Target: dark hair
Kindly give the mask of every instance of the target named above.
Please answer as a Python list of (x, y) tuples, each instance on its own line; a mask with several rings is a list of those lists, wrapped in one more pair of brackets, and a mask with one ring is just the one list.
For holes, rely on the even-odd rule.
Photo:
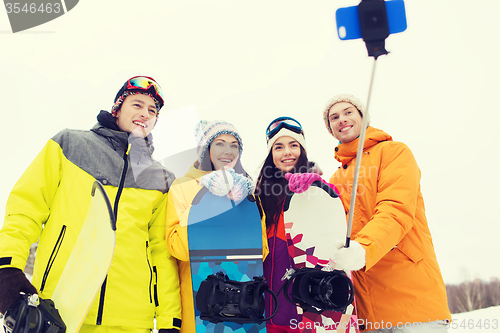
[[(258, 177), (255, 193), (259, 198), (266, 217), (266, 224), (267, 228), (273, 225), (277, 224), (282, 211), (284, 202), (286, 197), (289, 192), (288, 183), (284, 176), (285, 173), (277, 168), (273, 161), (272, 148), (264, 162)], [(310, 165), (306, 152), (301, 144), (300, 147), (301, 153), (294, 168), (289, 173), (305, 173), (309, 171)]]
[[(211, 160), (209, 152), (210, 152), (211, 144), (210, 144), (208, 148), (201, 161), (199, 161), (199, 164), (194, 166), (204, 171), (215, 171), (215, 168)], [(240, 174), (250, 179), (251, 179), (247, 172), (244, 169), (241, 163), (241, 154), (239, 154), (235, 165), (233, 169), (234, 169), (236, 173)]]

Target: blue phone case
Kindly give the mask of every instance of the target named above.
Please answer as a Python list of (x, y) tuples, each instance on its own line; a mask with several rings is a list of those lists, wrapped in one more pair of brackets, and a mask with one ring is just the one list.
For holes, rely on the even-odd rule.
[[(337, 33), (341, 40), (349, 40), (362, 38), (361, 33), (359, 20), (357, 6), (350, 6), (352, 7), (339, 8), (336, 12)], [(399, 33), (405, 31), (407, 27), (404, 2), (403, 0), (394, 0), (390, 1), (385, 1), (388, 21), (389, 29), (389, 34)]]

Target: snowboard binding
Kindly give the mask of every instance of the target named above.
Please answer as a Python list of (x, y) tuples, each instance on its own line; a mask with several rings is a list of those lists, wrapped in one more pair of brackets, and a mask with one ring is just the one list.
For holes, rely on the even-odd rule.
[(4, 326), (5, 333), (64, 333), (66, 330), (66, 326), (59, 314), (58, 310), (56, 309), (52, 300), (39, 298), (37, 294), (30, 295), (21, 293), (22, 298), (13, 304), (5, 313), (3, 326)]
[[(278, 307), (278, 303), (277, 296), (270, 290), (263, 277), (254, 277), (254, 281), (241, 282), (230, 280), (222, 271), (215, 274), (209, 275), (201, 284), (196, 296), (196, 307), (201, 313), (200, 318), (215, 323), (223, 321), (233, 322), (242, 324), (247, 323), (255, 323), (260, 324), (265, 321), (270, 319), (277, 313)], [(264, 318), (265, 302), (263, 293), (268, 292), (272, 297), (276, 305), (276, 309), (271, 316)]]
[[(283, 279), (287, 279), (278, 293), (284, 290), (285, 299), (292, 304), (296, 304), (306, 311), (320, 314), (324, 311), (330, 311), (343, 312), (354, 301), (354, 288), (352, 282), (347, 276), (345, 272), (338, 270), (326, 271), (316, 268), (310, 268), (304, 267), (298, 270), (289, 270)], [(292, 292), (288, 290), (292, 284)]]

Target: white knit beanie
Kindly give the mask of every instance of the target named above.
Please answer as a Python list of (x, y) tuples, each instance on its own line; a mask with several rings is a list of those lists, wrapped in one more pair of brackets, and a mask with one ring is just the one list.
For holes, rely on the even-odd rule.
[(267, 143), (268, 150), (268, 154), (270, 152), (275, 142), (280, 138), (284, 136), (287, 136), (291, 137), (301, 144), (301, 145), (307, 152), (305, 137), (301, 134), (292, 131), (286, 128), (281, 128)]
[[(326, 128), (333, 137), (333, 133), (331, 129), (328, 115), (331, 107), (336, 104), (340, 102), (346, 102), (351, 104), (356, 107), (359, 112), (360, 112), (362, 117), (365, 115), (365, 107), (361, 100), (355, 96), (347, 93), (343, 93), (335, 96), (330, 100), (329, 100), (324, 109), (323, 114), (323, 118)], [(368, 113), (367, 118), (367, 124), (369, 125), (370, 120), (370, 116)]]

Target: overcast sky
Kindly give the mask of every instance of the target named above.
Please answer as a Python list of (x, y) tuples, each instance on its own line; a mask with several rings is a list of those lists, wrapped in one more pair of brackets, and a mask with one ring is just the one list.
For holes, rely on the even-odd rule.
[[(85, 0), (60, 18), (26, 31), (12, 34), (6, 12), (0, 9), (0, 81), (3, 143), (0, 164), (0, 216), (4, 215), (4, 207), (11, 188), (48, 139), (63, 128), (88, 129), (95, 124), (98, 110), (111, 108), (115, 94), (126, 79), (135, 75), (153, 76), (164, 88), (167, 100), (155, 131), (156, 158), (161, 159), (193, 146), (193, 122), (198, 118), (210, 120), (221, 119), (233, 123), (240, 131), (244, 142), (243, 163), (254, 177), (267, 153), (264, 132), (269, 122), (276, 117), (287, 115), (297, 118), (304, 126), (309, 158), (320, 163), (327, 181), (340, 164), (334, 160), (333, 149), (337, 143), (328, 133), (322, 121), (322, 110), (327, 100), (337, 93), (350, 92), (366, 101), (373, 62), (361, 40), (340, 41), (336, 33), (335, 14), (336, 8), (357, 5), (358, 1), (337, 0), (293, 1), (249, 1)], [(500, 159), (496, 139), (500, 117), (499, 95), (500, 83), (499, 0), (406, 0), (408, 30), (387, 38), (386, 47), (392, 53), (379, 57), (370, 108), (371, 124), (411, 147), (422, 172), (422, 187), (429, 224), (441, 269), (446, 283), (457, 283), (469, 278), (499, 277), (500, 229)]]

